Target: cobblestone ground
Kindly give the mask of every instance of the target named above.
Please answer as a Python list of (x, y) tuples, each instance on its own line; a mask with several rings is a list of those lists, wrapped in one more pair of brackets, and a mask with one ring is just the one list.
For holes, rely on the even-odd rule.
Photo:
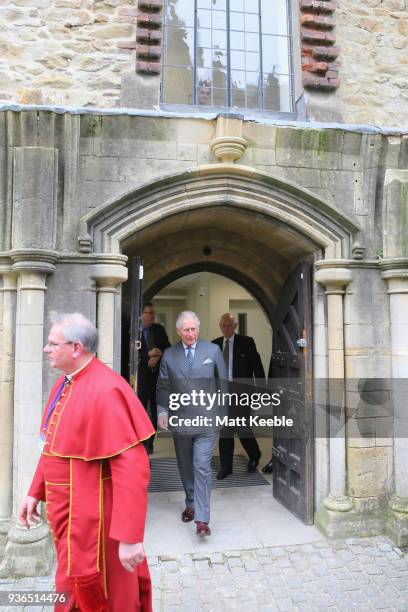
[[(177, 557), (159, 557), (149, 558), (154, 592), (154, 612), (216, 612), (234, 610), (245, 612), (270, 612), (274, 611), (309, 612), (322, 610), (348, 612), (355, 610), (361, 612), (376, 610), (408, 612), (408, 551), (395, 548), (385, 536), (371, 538), (351, 539), (332, 542), (320, 542), (312, 544), (206, 554), (188, 554)], [(22, 589), (33, 590), (50, 589), (51, 578), (29, 579), (13, 581), (0, 580), (0, 591)], [(41, 608), (28, 606), (24, 608), (8, 607), (1, 610), (38, 612)]]

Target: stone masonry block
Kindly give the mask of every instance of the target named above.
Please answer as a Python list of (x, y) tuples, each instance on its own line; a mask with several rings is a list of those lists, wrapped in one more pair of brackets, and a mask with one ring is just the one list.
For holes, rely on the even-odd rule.
[(52, 148), (30, 147), (16, 147), (14, 154), (14, 183), (12, 240), (13, 248), (31, 248), (54, 249), (56, 234), (56, 217), (57, 193), (56, 182), (58, 163), (58, 152)]

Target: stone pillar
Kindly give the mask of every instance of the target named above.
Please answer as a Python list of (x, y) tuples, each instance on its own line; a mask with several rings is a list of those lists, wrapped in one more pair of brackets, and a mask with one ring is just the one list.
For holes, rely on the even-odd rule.
[[(390, 309), (391, 337), (391, 353), (393, 384), (394, 434), (394, 492), (389, 502), (389, 510), (387, 518), (387, 530), (389, 535), (398, 546), (403, 547), (408, 546), (408, 417), (407, 410), (408, 388), (408, 261), (399, 261), (401, 268), (385, 269), (381, 275), (387, 280)], [(388, 267), (387, 262), (383, 261), (381, 266)]]
[[(55, 256), (41, 252), (30, 252), (12, 253), (14, 271), (18, 273), (17, 294), (14, 406), (13, 497), (13, 515), (16, 516), (18, 508), (27, 493), (40, 454), (39, 433), (43, 404), (43, 391), (42, 386), (43, 368), (44, 320), (44, 296), (46, 289), (46, 276), (55, 269)], [(0, 567), (0, 576), (18, 575), (23, 576), (43, 575), (50, 572), (52, 560), (47, 525), (41, 522), (29, 531), (15, 523), (11, 528), (3, 562)]]
[(327, 299), (327, 331), (328, 353), (328, 376), (329, 382), (328, 389), (330, 413), (329, 468), (329, 494), (323, 501), (323, 508), (317, 512), (316, 522), (328, 536), (334, 536), (338, 530), (338, 513), (346, 513), (352, 509), (352, 503), (347, 493), (346, 448), (345, 425), (345, 383), (343, 306), (343, 297), (346, 287), (352, 279), (352, 275), (349, 269), (338, 267), (326, 267), (322, 261), (322, 266), (317, 269), (315, 276), (315, 281), (324, 286)]
[(3, 280), (2, 293), (2, 331), (0, 347), (1, 358), (0, 365), (0, 396), (1, 400), (0, 421), (0, 454), (1, 458), (0, 467), (0, 559), (3, 555), (9, 529), (11, 524), (12, 508), (13, 468), (13, 416), (14, 402), (13, 398), (14, 382), (14, 356), (15, 322), (16, 280), (16, 274), (8, 267), (0, 271)]
[(123, 262), (122, 265), (114, 264), (96, 264), (91, 277), (95, 279), (97, 288), (97, 326), (100, 334), (99, 341), (98, 358), (109, 367), (113, 367), (114, 351), (114, 333), (120, 333), (120, 321), (116, 325), (115, 316), (115, 297), (118, 292), (117, 286), (127, 280), (128, 275), (128, 271)]

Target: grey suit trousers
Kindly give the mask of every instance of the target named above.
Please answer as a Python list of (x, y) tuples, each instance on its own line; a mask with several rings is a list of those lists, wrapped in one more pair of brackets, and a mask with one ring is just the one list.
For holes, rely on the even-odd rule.
[(209, 524), (210, 515), (211, 479), (212, 481), (211, 462), (212, 452), (216, 442), (217, 437), (217, 433), (212, 433), (193, 436), (174, 436), (174, 441), (178, 466), (186, 497), (185, 502), (187, 507), (195, 507), (195, 521), (201, 521)]

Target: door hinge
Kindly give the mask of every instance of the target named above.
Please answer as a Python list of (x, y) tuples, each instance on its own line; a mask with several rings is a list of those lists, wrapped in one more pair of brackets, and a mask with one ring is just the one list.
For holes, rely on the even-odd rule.
[(301, 338), (297, 340), (296, 343), (300, 348), (306, 348), (308, 345), (307, 340), (303, 338)]

